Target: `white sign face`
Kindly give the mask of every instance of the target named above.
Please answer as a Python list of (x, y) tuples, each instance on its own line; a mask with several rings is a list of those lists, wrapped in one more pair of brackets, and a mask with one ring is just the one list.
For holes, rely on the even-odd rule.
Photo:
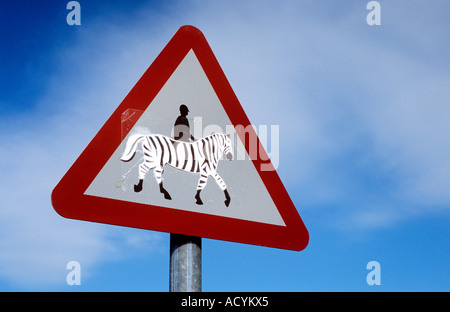
[[(140, 117), (83, 194), (86, 195), (167, 208), (256, 222), (280, 226), (286, 226), (284, 222), (253, 163), (247, 153), (229, 118), (206, 75), (193, 50), (191, 49), (144, 112), (129, 110), (122, 112), (123, 122), (122, 127), (126, 127), (126, 119), (134, 113)], [(233, 161), (227, 160), (234, 153)], [(246, 155), (236, 158), (237, 153)], [(189, 125), (182, 126), (187, 121)]]

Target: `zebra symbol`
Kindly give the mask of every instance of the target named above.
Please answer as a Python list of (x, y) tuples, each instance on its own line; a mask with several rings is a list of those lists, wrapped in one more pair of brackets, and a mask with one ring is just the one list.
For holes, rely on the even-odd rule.
[(134, 185), (134, 191), (139, 193), (142, 189), (145, 176), (149, 170), (153, 169), (155, 178), (165, 199), (172, 200), (171, 196), (163, 186), (162, 175), (164, 171), (164, 166), (169, 165), (180, 170), (193, 173), (199, 173), (200, 177), (197, 186), (197, 192), (195, 196), (196, 204), (202, 205), (203, 203), (200, 197), (200, 193), (206, 185), (208, 177), (211, 176), (217, 183), (219, 187), (225, 194), (225, 199), (224, 203), (228, 207), (231, 200), (225, 183), (217, 172), (218, 162), (224, 153), (228, 160), (232, 160), (233, 156), (230, 135), (216, 133), (191, 143), (187, 142), (177, 141), (163, 135), (152, 135), (136, 134), (129, 137), (126, 143), (125, 150), (120, 159), (125, 162), (131, 161), (136, 153), (139, 144), (141, 143), (143, 155), (143, 161), (139, 166), (139, 183)]

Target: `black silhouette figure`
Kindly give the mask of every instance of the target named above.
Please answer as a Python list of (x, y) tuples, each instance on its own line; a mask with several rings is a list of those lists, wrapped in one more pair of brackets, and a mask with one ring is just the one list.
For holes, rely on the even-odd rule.
[(184, 104), (182, 104), (179, 109), (180, 111), (180, 115), (176, 120), (174, 126), (174, 139), (179, 141), (190, 142), (190, 139), (195, 142), (195, 138), (191, 135), (189, 122), (186, 116), (188, 115), (189, 111), (188, 107)]

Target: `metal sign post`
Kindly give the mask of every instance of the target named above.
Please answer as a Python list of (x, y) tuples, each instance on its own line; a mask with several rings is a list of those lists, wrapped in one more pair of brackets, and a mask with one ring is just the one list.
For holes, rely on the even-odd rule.
[(190, 236), (171, 233), (170, 236), (170, 256), (169, 289), (170, 292), (202, 292), (202, 273), (201, 250), (201, 237)]

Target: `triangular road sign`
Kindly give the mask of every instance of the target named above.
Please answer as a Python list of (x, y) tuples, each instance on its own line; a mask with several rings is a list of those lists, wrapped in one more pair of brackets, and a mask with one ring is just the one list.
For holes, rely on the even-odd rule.
[[(305, 248), (309, 239), (308, 233), (296, 209), (205, 38), (199, 30), (191, 26), (182, 26), (118, 107), (54, 189), (52, 193), (52, 204), (59, 214), (68, 218), (203, 237), (300, 251)], [(233, 161), (227, 161), (233, 155)]]

